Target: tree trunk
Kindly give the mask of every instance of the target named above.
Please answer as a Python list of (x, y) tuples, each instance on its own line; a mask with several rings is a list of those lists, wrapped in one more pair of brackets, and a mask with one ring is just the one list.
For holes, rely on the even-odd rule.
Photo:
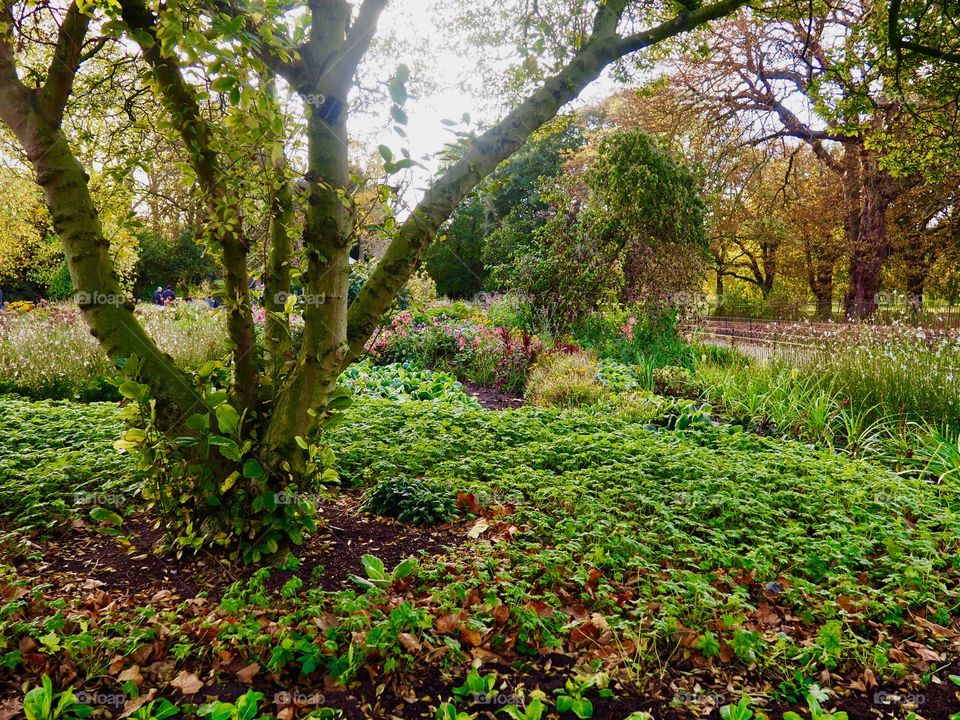
[(171, 429), (180, 424), (193, 408), (197, 410), (205, 404), (187, 377), (176, 367), (171, 358), (160, 350), (139, 323), (116, 275), (108, 240), (104, 237), (98, 213), (89, 191), (87, 174), (77, 161), (60, 127), (52, 127), (37, 112), (28, 90), (12, 85), (8, 77), (0, 77), (0, 116), (14, 131), (35, 171), (38, 184), (42, 187), (54, 228), (63, 246), (78, 302), (91, 332), (113, 361), (136, 357), (141, 360), (141, 374), (159, 400), (170, 409)]
[(845, 196), (848, 183), (856, 181), (857, 187), (852, 197), (860, 201), (855, 207), (849, 206), (847, 227), (849, 250), (849, 287), (844, 300), (846, 317), (857, 320), (869, 317), (876, 309), (879, 297), (883, 267), (892, 252), (892, 246), (887, 227), (887, 210), (897, 195), (897, 183), (888, 173), (877, 166), (877, 159), (871, 151), (861, 148), (855, 171), (850, 178), (845, 177)]
[(812, 286), (811, 289), (816, 299), (816, 319), (823, 321), (831, 320), (833, 305), (833, 273), (831, 268), (829, 273), (817, 274), (815, 281)]

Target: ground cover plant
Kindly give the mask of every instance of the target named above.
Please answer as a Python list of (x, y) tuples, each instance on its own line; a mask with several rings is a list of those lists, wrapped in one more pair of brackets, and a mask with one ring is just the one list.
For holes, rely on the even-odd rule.
[[(493, 413), (454, 402), (358, 398), (349, 419), (327, 431), (342, 485), (366, 490), (361, 511), (457, 530), (459, 549), (424, 557), (417, 563), (356, 557), (337, 587), (307, 568), (333, 560), (326, 551), (313, 560), (309, 544), (278, 568), (257, 571), (194, 600), (169, 578), (142, 578), (156, 600), (147, 605), (125, 595), (111, 574), (94, 573), (90, 591), (71, 598), (61, 586), (94, 570), (79, 559), (35, 585), (38, 559), (25, 558), (5, 571), (2, 634), (9, 671), (37, 688), (46, 672), (57, 686), (154, 700), (156, 688), (191, 716), (204, 704), (203, 692), (219, 696), (238, 672), (267, 696), (261, 711), (282, 712), (284, 693), (324, 693), (329, 712), (366, 707), (373, 717), (398, 691), (429, 715), (443, 702), (469, 715), (487, 708), (456, 692), (472, 658), (494, 667), (502, 703), (524, 713), (536, 698), (551, 713), (574, 717), (590, 703), (594, 717), (627, 717), (651, 697), (682, 714), (750, 695), (757, 711), (806, 707), (809, 694), (827, 686), (829, 708), (878, 681), (883, 688), (910, 687), (944, 673), (955, 653), (960, 509), (953, 487), (900, 476), (876, 464), (790, 440), (764, 437), (708, 419), (675, 429), (686, 400), (636, 392), (621, 395), (621, 405), (570, 410), (533, 408)], [(51, 434), (79, 427), (73, 462), (78, 467), (104, 460), (117, 427), (113, 407), (6, 400), (6, 435), (30, 463), (31, 421), (46, 412)], [(84, 541), (145, 550), (135, 502), (118, 529), (105, 516), (91, 517)], [(65, 494), (74, 487), (74, 477), (50, 475), (43, 492)], [(442, 681), (428, 692), (416, 690), (425, 663)], [(388, 673), (379, 693), (367, 684), (368, 672)], [(316, 703), (294, 710), (291, 718), (321, 710)], [(554, 670), (544, 670), (543, 658), (556, 658)]]

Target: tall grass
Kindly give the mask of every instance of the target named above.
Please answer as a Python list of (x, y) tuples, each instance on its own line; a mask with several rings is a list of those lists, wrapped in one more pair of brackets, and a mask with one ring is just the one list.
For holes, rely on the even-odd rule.
[[(55, 305), (24, 313), (0, 313), (0, 392), (13, 392), (37, 399), (76, 399), (84, 401), (113, 399), (117, 397), (108, 379), (115, 373), (113, 365), (90, 332), (78, 309), (68, 305)], [(149, 305), (139, 306), (136, 311), (147, 331), (163, 351), (170, 354), (181, 368), (195, 369), (211, 358), (226, 354), (228, 347), (223, 317), (203, 304), (179, 304), (166, 308)]]
[(800, 367), (804, 372), (820, 379), (821, 385), (828, 386), (871, 420), (895, 418), (899, 423), (926, 422), (960, 427), (960, 339), (955, 334), (935, 333), (900, 326), (884, 327), (857, 326), (826, 335), (815, 346), (815, 350), (801, 360)]

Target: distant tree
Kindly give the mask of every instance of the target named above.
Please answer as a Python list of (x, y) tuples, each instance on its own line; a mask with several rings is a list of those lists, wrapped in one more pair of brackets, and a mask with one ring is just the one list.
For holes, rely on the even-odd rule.
[(540, 130), (516, 153), (501, 165), (475, 192), (465, 199), (444, 226), (427, 254), (426, 264), (441, 294), (453, 297), (470, 297), (483, 288), (488, 274), (485, 263), (494, 269), (512, 256), (516, 238), (530, 236), (546, 223), (548, 205), (540, 191), (561, 173), (565, 154), (583, 144), (582, 133), (574, 117), (567, 116), (556, 119)]
[(180, 288), (184, 290), (190, 287), (215, 278), (218, 270), (215, 260), (206, 253), (204, 247), (195, 240), (195, 232), (190, 228), (184, 228), (175, 239), (169, 240), (150, 231), (142, 232), (138, 237), (138, 255), (135, 271), (134, 293), (139, 297), (148, 298), (157, 286)]

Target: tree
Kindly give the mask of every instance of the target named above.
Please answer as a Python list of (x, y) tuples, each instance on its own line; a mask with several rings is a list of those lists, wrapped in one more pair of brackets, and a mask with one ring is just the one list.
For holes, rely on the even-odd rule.
[(586, 180), (591, 193), (583, 222), (586, 233), (599, 238), (602, 244), (612, 244), (619, 252), (623, 276), (621, 298), (625, 303), (641, 300), (668, 301), (679, 293), (699, 290), (701, 283), (707, 242), (704, 225), (705, 207), (700, 197), (698, 183), (685, 166), (639, 129), (611, 133), (600, 141), (596, 161), (587, 174)]
[[(471, 190), (612, 62), (732, 12), (746, 0), (721, 0), (691, 9), (608, 0), (597, 5), (564, 60), (499, 122), (477, 138), (462, 157), (435, 181), (406, 219), (385, 218), (382, 229), (391, 235), (390, 246), (348, 308), (349, 257), (354, 231), (348, 158), (347, 102), (386, 0), (366, 0), (357, 8), (342, 0), (316, 0), (293, 9), (287, 3), (223, 0), (151, 7), (143, 0), (115, 0), (26, 14), (6, 3), (0, 15), (0, 118), (13, 132), (35, 172), (66, 255), (87, 323), (109, 355), (136, 377), (120, 389), (140, 409), (147, 426), (130, 432), (125, 442), (141, 449), (145, 466), (156, 474), (150, 494), (180, 533), (178, 544), (192, 548), (212, 544), (244, 549), (253, 560), (289, 539), (296, 541), (313, 525), (309, 503), (277, 504), (277, 492), (309, 489), (332, 460), (316, 439), (319, 426), (345, 404), (337, 394), (338, 374), (361, 354), (381, 316), (412, 272), (441, 225)], [(150, 86), (188, 158), (190, 173), (205, 201), (204, 236), (222, 265), (228, 331), (234, 352), (225, 392), (214, 367), (190, 378), (162, 353), (138, 322), (120, 284), (84, 168), (64, 120), (80, 71), (108, 45), (121, 35), (137, 47)], [(269, 220), (269, 253), (264, 277), (267, 320), (262, 352), (258, 349), (249, 289), (250, 215), (260, 208)], [(296, 278), (303, 287), (303, 334), (295, 346), (288, 323), (297, 301), (291, 297), (293, 237), (302, 241), (303, 259)], [(392, 118), (402, 126), (409, 71), (401, 65), (389, 85)], [(306, 142), (304, 167), (294, 168), (284, 147), (301, 129)], [(282, 82), (302, 101), (296, 113), (280, 106), (275, 89)], [(411, 167), (411, 158), (396, 158), (382, 149), (387, 173)], [(294, 195), (303, 198), (303, 227), (295, 226)], [(264, 157), (271, 160), (266, 172), (251, 172)], [(208, 101), (223, 112), (207, 112)]]
[(486, 254), (493, 278), (503, 287), (523, 292), (558, 331), (566, 328), (605, 301), (671, 303), (682, 293), (696, 293), (701, 285), (705, 244), (703, 209), (696, 181), (686, 167), (641, 130), (606, 130), (594, 136), (584, 147), (569, 156), (561, 174), (555, 178), (542, 178), (538, 196), (546, 205), (541, 218), (533, 227), (512, 221), (516, 208), (489, 239)]
[(59, 268), (62, 260), (62, 254), (55, 238), (50, 231), (49, 219), (40, 193), (31, 179), (23, 174), (3, 168), (0, 172), (0, 197), (5, 198), (0, 210), (0, 288), (5, 289), (4, 300), (11, 300), (19, 295), (32, 300), (34, 296), (39, 295)]
[(925, 99), (922, 113), (912, 112), (885, 44), (886, 19), (883, 4), (874, 0), (831, 0), (820, 5), (821, 13), (806, 18), (799, 3), (792, 17), (768, 18), (745, 11), (713, 29), (713, 52), (704, 57), (691, 57), (676, 77), (719, 122), (734, 114), (753, 131), (751, 141), (760, 144), (772, 138), (796, 138), (808, 144), (823, 164), (840, 177), (844, 187), (849, 285), (845, 301), (848, 316), (868, 316), (875, 308), (884, 266), (893, 251), (887, 224), (888, 211), (897, 199), (952, 155), (943, 149), (944, 130), (934, 119), (945, 115), (946, 108), (937, 108), (938, 98)]
[(917, 308), (922, 307), (928, 278), (932, 269), (939, 259), (952, 251), (960, 237), (960, 193), (957, 176), (953, 176), (940, 183), (919, 186), (906, 193), (892, 211), (894, 266), (902, 279), (902, 287), (911, 303)]

